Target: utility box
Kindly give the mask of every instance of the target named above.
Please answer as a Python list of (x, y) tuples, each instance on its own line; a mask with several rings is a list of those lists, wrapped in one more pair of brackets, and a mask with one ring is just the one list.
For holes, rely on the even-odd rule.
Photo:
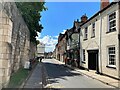
[(24, 67), (24, 69), (29, 69), (30, 66), (30, 62), (28, 61), (26, 61)]

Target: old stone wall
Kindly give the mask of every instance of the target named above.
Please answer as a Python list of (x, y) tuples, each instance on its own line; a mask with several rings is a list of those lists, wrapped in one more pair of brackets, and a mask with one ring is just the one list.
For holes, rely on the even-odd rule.
[[(29, 60), (32, 56), (33, 57), (30, 51), (32, 51), (32, 53), (35, 53), (35, 49), (33, 50), (30, 49), (31, 45), (30, 40), (30, 33), (28, 28), (25, 22), (16, 6), (17, 5), (13, 2), (2, 2), (0, 5), (2, 5), (2, 8), (0, 8), (0, 88), (3, 87), (5, 87), (8, 83), (10, 79), (11, 74), (16, 71), (21, 67), (24, 66), (25, 62)], [(32, 47), (36, 47), (35, 44), (32, 44)]]
[(36, 43), (30, 42), (30, 52), (29, 56), (30, 54), (30, 59), (32, 59), (36, 57), (37, 55), (37, 45), (35, 44)]

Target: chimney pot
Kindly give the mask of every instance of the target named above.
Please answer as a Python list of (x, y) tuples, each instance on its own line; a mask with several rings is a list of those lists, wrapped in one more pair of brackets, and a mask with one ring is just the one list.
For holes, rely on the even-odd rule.
[(81, 22), (86, 22), (88, 18), (86, 15), (86, 14), (81, 17)]
[(101, 10), (108, 6), (109, 4), (109, 0), (101, 0), (100, 10), (101, 8)]

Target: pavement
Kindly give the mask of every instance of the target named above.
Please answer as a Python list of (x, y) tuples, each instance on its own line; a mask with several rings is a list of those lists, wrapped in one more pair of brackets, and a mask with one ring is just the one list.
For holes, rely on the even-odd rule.
[(43, 88), (44, 86), (45, 83), (46, 85), (46, 79), (45, 74), (44, 70), (45, 71), (43, 66), (42, 63), (38, 63), (35, 67), (31, 74), (28, 78), (23, 84), (21, 87), (22, 88)]
[[(47, 81), (45, 80), (47, 80), (45, 74), (46, 76), (46, 71), (44, 65), (43, 67), (42, 63), (41, 63), (37, 64), (37, 65), (31, 74), (28, 79), (24, 84), (22, 88), (44, 88), (45, 85), (47, 85)], [(67, 67), (71, 68), (83, 75), (85, 75), (89, 77), (100, 81), (108, 85), (112, 86), (116, 88), (119, 88), (120, 86), (120, 82), (119, 84), (120, 81), (117, 80), (109, 77), (107, 76), (102, 75), (98, 74), (97, 74), (93, 71), (82, 70), (77, 68), (72, 68), (72, 67), (67, 65)], [(57, 60), (55, 59), (53, 59), (55, 63), (61, 65), (59, 64), (65, 65), (65, 63)]]
[[(77, 69), (79, 68), (74, 68), (68, 65), (66, 66), (70, 68), (71, 68), (81, 73), (82, 73), (82, 74), (97, 80), (101, 81), (101, 82), (114, 87), (116, 88), (120, 88), (120, 81), (118, 80), (104, 75), (96, 74), (95, 71), (89, 70), (90, 71), (85, 70)], [(65, 63), (57, 60), (55, 58), (54, 60), (56, 64), (61, 64), (65, 65)]]

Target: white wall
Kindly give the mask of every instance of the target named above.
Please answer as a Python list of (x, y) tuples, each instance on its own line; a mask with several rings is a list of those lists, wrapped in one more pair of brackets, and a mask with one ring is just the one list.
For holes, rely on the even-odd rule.
[[(88, 68), (88, 54), (87, 50), (91, 50), (98, 49), (99, 51), (99, 68), (101, 73), (111, 76), (118, 78), (119, 60), (118, 55), (119, 51), (118, 38), (119, 24), (119, 20), (118, 16), (119, 18), (118, 5), (116, 4), (114, 5), (103, 12), (91, 20), (89, 21), (81, 27), (81, 35), (80, 39), (81, 43), (80, 49), (81, 47), (81, 59), (83, 59), (82, 49), (85, 49), (85, 53), (86, 63), (82, 63), (81, 61), (81, 66), (86, 67), (84, 68)], [(106, 67), (108, 63), (108, 49), (107, 51), (108, 46), (110, 46), (111, 45), (115, 45), (116, 51), (115, 49), (116, 55), (116, 69)], [(117, 27), (116, 25), (117, 31), (112, 32), (108, 33), (106, 33), (108, 29), (108, 14), (113, 12), (115, 11), (116, 13), (116, 17), (117, 15), (116, 19)], [(92, 23), (95, 22), (96, 27), (95, 28), (95, 37), (93, 38), (91, 38)], [(87, 40), (83, 40), (84, 38), (84, 29), (87, 25), (88, 27), (88, 38)], [(102, 24), (101, 26), (101, 22), (102, 20)], [(100, 35), (101, 33), (101, 37)]]

